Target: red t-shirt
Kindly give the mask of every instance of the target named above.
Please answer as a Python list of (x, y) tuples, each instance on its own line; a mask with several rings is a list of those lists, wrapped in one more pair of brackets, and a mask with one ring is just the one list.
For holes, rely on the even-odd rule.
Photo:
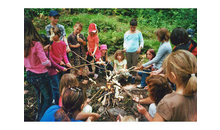
[(50, 54), (53, 59), (56, 63), (61, 63), (59, 62), (64, 61), (66, 64), (70, 62), (69, 61), (67, 57), (66, 50), (66, 46), (65, 42), (64, 42), (60, 40), (60, 41), (59, 43), (55, 42), (53, 42), (53, 44), (51, 46)]
[[(95, 46), (98, 42), (99, 44), (99, 39), (97, 34), (93, 35), (95, 36), (88, 35), (87, 39), (89, 43), (89, 48), (92, 53), (94, 52)], [(99, 49), (99, 45), (98, 47), (95, 54), (96, 58), (97, 59), (101, 58), (101, 53)]]

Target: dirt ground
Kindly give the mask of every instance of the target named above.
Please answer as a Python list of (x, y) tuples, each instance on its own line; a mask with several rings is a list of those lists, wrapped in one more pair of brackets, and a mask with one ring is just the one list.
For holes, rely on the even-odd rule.
[[(96, 121), (106, 121), (110, 122), (115, 121), (119, 113), (123, 116), (133, 116), (136, 120), (141, 121), (147, 121), (147, 119), (140, 114), (138, 114), (137, 107), (136, 108), (137, 103), (135, 103), (132, 99), (132, 97), (127, 94), (124, 90), (120, 89), (119, 91), (120, 93), (124, 98), (121, 100), (115, 99), (113, 102), (113, 95), (109, 96), (108, 103), (109, 104), (101, 105), (103, 104), (97, 100), (105, 93), (105, 92), (97, 94), (92, 100), (89, 104), (92, 108), (92, 112), (98, 113), (102, 116)], [(37, 105), (37, 99), (36, 94), (32, 86), (25, 81), (24, 84), (24, 121), (35, 121), (36, 116), (38, 108)], [(101, 86), (106, 86), (106, 76), (104, 75), (99, 75), (99, 77), (95, 80), (97, 84), (92, 83), (88, 81), (88, 84), (82, 84), (82, 82), (80, 82), (80, 86), (85, 89), (87, 93), (87, 97), (90, 98), (99, 90)], [(140, 82), (140, 77), (136, 75), (136, 79), (135, 84), (132, 85), (124, 80), (119, 80), (123, 88), (127, 88), (125, 89), (135, 97), (136, 96), (137, 96), (141, 98), (146, 98), (148, 95), (147, 90), (141, 89), (137, 89), (136, 86), (141, 83)], [(85, 67), (84, 71), (85, 75), (88, 70), (88, 69), (89, 68)], [(148, 110), (148, 105), (144, 105), (147, 110)], [(72, 68), (71, 73), (74, 73), (74, 70)], [(89, 77), (93, 78), (93, 75), (89, 75)], [(72, 62), (72, 60), (69, 61)]]

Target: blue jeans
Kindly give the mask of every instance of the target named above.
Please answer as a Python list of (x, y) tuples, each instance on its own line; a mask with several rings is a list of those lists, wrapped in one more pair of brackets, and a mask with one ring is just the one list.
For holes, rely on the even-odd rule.
[(55, 104), (58, 105), (59, 101), (60, 94), (59, 89), (59, 85), (58, 74), (55, 74), (57, 75), (49, 76), (50, 77), (50, 81), (52, 86), (53, 96), (54, 101), (55, 99)]
[(37, 120), (39, 121), (42, 117), (44, 113), (52, 104), (53, 95), (52, 94), (52, 88), (51, 86), (49, 77), (48, 72), (40, 74), (36, 74), (30, 71), (27, 71), (27, 81), (33, 86), (35, 91), (37, 95), (38, 101), (38, 116)]
[[(138, 75), (141, 76), (141, 85), (145, 87), (146, 85), (147, 87), (146, 81), (145, 81), (148, 75), (149, 76), (151, 74), (147, 74), (142, 72), (138, 72)], [(145, 72), (152, 72), (149, 70), (142, 70)]]

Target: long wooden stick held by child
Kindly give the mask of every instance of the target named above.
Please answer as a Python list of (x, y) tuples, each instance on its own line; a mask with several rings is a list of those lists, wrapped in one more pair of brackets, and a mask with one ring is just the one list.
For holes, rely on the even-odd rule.
[(105, 89), (105, 86), (101, 86), (101, 87), (93, 96), (90, 100), (92, 100), (100, 91)]

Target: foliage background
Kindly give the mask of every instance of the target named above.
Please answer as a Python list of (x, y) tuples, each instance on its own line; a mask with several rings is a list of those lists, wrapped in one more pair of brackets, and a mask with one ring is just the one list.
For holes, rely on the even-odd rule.
[(99, 32), (100, 44), (107, 44), (109, 49), (108, 53), (112, 54), (118, 49), (122, 49), (123, 45), (123, 38), (124, 34), (129, 28), (129, 21), (133, 18), (137, 18), (138, 22), (138, 26), (137, 29), (141, 31), (143, 35), (144, 39), (144, 48), (142, 49), (142, 53), (145, 53), (147, 49), (152, 48), (157, 51), (160, 43), (158, 42), (156, 37), (153, 33), (159, 28), (164, 27), (168, 29), (171, 33), (174, 28), (178, 27), (182, 27), (186, 29), (190, 28), (195, 31), (195, 35), (194, 40), (197, 41), (197, 8), (180, 8), (182, 9), (174, 8), (165, 8), (161, 9), (157, 8), (156, 9), (138, 8), (132, 8), (134, 9), (126, 8), (109, 8), (105, 9), (99, 8), (76, 8), (72, 9), (50, 8), (24, 8), (24, 15), (25, 15), (32, 19), (35, 26), (40, 33), (45, 33), (45, 26), (50, 23), (48, 16), (50, 10), (54, 10), (58, 11), (61, 15), (59, 21), (60, 24), (64, 25), (66, 31), (67, 37), (73, 30), (74, 23), (80, 22), (84, 25), (83, 29), (81, 33), (86, 37), (88, 36), (88, 28), (89, 24), (93, 22), (97, 24), (97, 27)]

